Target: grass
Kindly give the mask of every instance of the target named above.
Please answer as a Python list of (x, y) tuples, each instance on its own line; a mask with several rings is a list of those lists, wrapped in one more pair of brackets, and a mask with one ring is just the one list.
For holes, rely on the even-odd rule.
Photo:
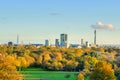
[(42, 69), (36, 68), (25, 68), (27, 69), (22, 69), (24, 70), (20, 72), (23, 74), (25, 80), (76, 80), (76, 77), (79, 72), (68, 72), (54, 71), (42, 71)]

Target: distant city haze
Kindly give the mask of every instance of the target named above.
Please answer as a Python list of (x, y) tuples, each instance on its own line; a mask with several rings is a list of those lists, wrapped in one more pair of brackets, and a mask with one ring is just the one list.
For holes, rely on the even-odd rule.
[(94, 30), (96, 30), (96, 43), (99, 44), (120, 44), (120, 4), (119, 6), (120, 1), (118, 0), (1, 0), (0, 3), (0, 43), (4, 44), (10, 41), (14, 42), (12, 43), (17, 43), (18, 36), (19, 34), (19, 43), (23, 43), (27, 44), (32, 43), (37, 43), (44, 44), (46, 39), (50, 40), (52, 44), (55, 44), (55, 39), (60, 39), (60, 34), (64, 33), (68, 35), (68, 43), (79, 44), (81, 43), (81, 39), (85, 39), (84, 40), (89, 42), (90, 43), (94, 43)]

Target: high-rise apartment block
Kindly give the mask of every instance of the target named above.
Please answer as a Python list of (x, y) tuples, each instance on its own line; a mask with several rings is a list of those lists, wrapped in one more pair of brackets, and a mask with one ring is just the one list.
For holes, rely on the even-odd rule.
[(86, 47), (90, 47), (89, 44), (88, 40), (87, 42), (86, 40)]
[(45, 40), (45, 46), (50, 46), (50, 41), (49, 40)]
[(61, 34), (60, 37), (60, 42), (61, 40), (60, 46), (63, 47), (68, 47), (68, 35), (66, 34)]
[(82, 46), (85, 45), (85, 42), (83, 38), (81, 40), (81, 44)]
[(17, 46), (19, 43), (19, 35), (17, 35)]
[(55, 39), (55, 45), (56, 47), (60, 46), (59, 39)]

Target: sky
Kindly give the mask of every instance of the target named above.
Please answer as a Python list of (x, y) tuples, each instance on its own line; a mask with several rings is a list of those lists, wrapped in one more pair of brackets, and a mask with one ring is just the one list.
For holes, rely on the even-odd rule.
[(31, 43), (35, 43), (44, 44), (45, 39), (49, 39), (53, 45), (54, 43), (56, 38), (60, 39), (60, 33), (64, 33), (68, 34), (68, 42), (71, 43), (76, 44), (80, 44), (80, 42), (81, 38), (82, 38), (90, 43), (93, 43), (94, 37), (94, 31), (96, 28), (97, 32), (97, 44), (120, 44), (120, 29), (119, 31), (120, 25), (120, 0), (0, 0), (0, 43), (6, 43), (9, 41), (13, 41), (15, 44), (17, 41), (17, 33), (19, 36), (19, 43), (21, 43), (22, 42), (26, 44)]

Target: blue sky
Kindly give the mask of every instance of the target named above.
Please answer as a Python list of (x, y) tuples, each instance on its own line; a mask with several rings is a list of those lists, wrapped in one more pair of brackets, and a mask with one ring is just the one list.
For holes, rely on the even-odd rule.
[(93, 25), (100, 27), (95, 23), (101, 23), (105, 25), (109, 24), (118, 29), (113, 30), (101, 29), (97, 29), (97, 43), (100, 44), (119, 44), (120, 42), (120, 35), (119, 37), (120, 31), (119, 32), (120, 24), (120, 4), (119, 6), (120, 1), (118, 0), (1, 0), (0, 3), (0, 42), (3, 43), (7, 43), (8, 41), (12, 41), (16, 44), (16, 37), (18, 33), (20, 37), (20, 42), (22, 41), (25, 43), (44, 43), (45, 38), (46, 39), (50, 39), (53, 45), (55, 40), (55, 38), (60, 38), (60, 34), (63, 33), (68, 33), (69, 43), (80, 43), (81, 38), (83, 38), (91, 43), (93, 43), (93, 33), (94, 29), (90, 26)]

